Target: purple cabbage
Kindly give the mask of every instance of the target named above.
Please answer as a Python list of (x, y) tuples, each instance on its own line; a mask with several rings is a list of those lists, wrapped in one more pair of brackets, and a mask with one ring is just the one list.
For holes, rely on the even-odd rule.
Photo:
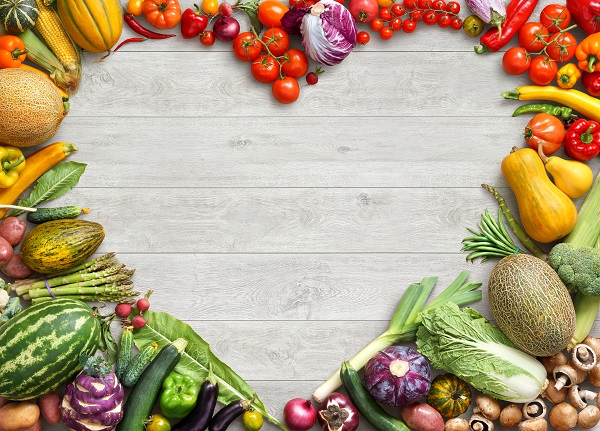
[(291, 34), (300, 34), (306, 54), (316, 62), (331, 66), (339, 63), (347, 57), (356, 45), (356, 38), (357, 32), (356, 23), (350, 12), (341, 4), (333, 0), (323, 0), (307, 8), (293, 8), (284, 15), (282, 22), (284, 30)]
[(503, 0), (466, 0), (467, 5), (475, 15), (482, 19), (484, 22), (498, 28), (500, 33), (502, 24), (506, 19), (506, 9)]
[(367, 362), (365, 369), (365, 385), (371, 395), (378, 401), (386, 405), (404, 406), (425, 397), (429, 392), (431, 384), (431, 376), (430, 365), (425, 357), (412, 348), (401, 346), (392, 346), (381, 351)]

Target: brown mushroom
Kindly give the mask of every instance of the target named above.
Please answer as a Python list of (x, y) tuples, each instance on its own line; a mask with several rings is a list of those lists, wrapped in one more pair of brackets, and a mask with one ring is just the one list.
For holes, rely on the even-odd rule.
[(597, 406), (589, 405), (579, 413), (577, 423), (577, 427), (583, 429), (590, 429), (595, 427), (600, 421), (600, 410)]
[(552, 374), (555, 367), (567, 364), (568, 360), (566, 356), (562, 351), (552, 356), (546, 357), (541, 358), (540, 360), (546, 370), (548, 374)]
[(468, 421), (462, 418), (454, 418), (447, 420), (444, 427), (444, 431), (469, 431), (469, 425)]
[(585, 371), (582, 377), (581, 371), (576, 369), (570, 364), (557, 366), (553, 371), (553, 375), (555, 382), (555, 388), (559, 390), (564, 387), (570, 387), (576, 384), (578, 384), (584, 381), (586, 376)]
[(585, 344), (578, 344), (573, 348), (572, 352), (571, 363), (576, 369), (583, 370), (587, 372), (596, 364), (597, 360), (596, 354), (593, 349), (589, 346)]
[(593, 386), (600, 387), (600, 364), (596, 364), (590, 371), (588, 374), (589, 380), (589, 381)]
[(591, 401), (598, 398), (598, 394), (588, 390), (582, 389), (577, 385), (573, 385), (569, 390), (569, 398), (572, 405), (578, 409), (584, 409), (587, 405), (587, 401)]
[(527, 419), (533, 419), (541, 417), (545, 417), (546, 413), (546, 406), (544, 402), (540, 397), (530, 402), (523, 404), (522, 410), (523, 416)]
[(482, 394), (478, 394), (475, 400), (476, 406), (473, 410), (473, 414), (480, 414), (491, 421), (495, 420), (499, 417), (500, 413), (500, 406), (497, 400), (492, 397), (488, 395)]
[(516, 426), (522, 419), (522, 414), (521, 410), (519, 406), (515, 404), (511, 404), (502, 409), (499, 417), (499, 421), (501, 426), (505, 428), (511, 428)]
[(494, 424), (492, 421), (480, 414), (474, 414), (469, 421), (469, 427), (471, 431), (494, 431)]
[(597, 358), (600, 358), (600, 338), (595, 338), (589, 335), (581, 342), (584, 344), (592, 348), (592, 349), (595, 353)]
[(547, 399), (553, 404), (557, 404), (564, 401), (566, 399), (568, 388), (564, 387), (559, 390), (557, 390), (555, 386), (555, 382), (554, 378), (550, 377), (548, 386), (544, 389), (543, 396)]
[(546, 431), (548, 428), (548, 424), (545, 418), (536, 418), (534, 419), (529, 419), (520, 423), (519, 428), (520, 431)]
[(565, 402), (563, 402), (556, 405), (550, 410), (549, 417), (550, 424), (559, 431), (567, 431), (575, 427), (577, 423), (578, 416), (577, 411), (573, 406)]

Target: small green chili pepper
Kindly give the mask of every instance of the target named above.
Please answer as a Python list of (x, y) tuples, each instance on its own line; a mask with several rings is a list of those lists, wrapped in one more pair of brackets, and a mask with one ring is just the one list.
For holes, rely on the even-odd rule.
[(573, 114), (573, 110), (571, 108), (564, 106), (540, 103), (533, 104), (527, 104), (520, 107), (516, 109), (512, 115), (514, 117), (522, 114), (533, 113), (545, 113), (560, 118), (565, 121), (569, 121), (573, 120), (577, 118), (577, 116)]
[(165, 379), (162, 386), (163, 390), (160, 396), (159, 403), (162, 412), (168, 419), (179, 418), (183, 418), (189, 414), (194, 407), (198, 397), (200, 385), (191, 377), (182, 375), (176, 372), (171, 372)]

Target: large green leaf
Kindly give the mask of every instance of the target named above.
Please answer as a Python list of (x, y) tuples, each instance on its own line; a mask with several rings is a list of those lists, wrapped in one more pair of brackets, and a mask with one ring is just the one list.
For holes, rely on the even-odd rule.
[(175, 370), (181, 374), (187, 375), (200, 382), (204, 381), (209, 375), (209, 365), (212, 365), (212, 372), (219, 385), (219, 403), (226, 404), (242, 399), (250, 400), (254, 398), (252, 407), (270, 421), (281, 428), (287, 430), (284, 425), (268, 413), (265, 406), (248, 384), (227, 365), (220, 360), (210, 349), (209, 344), (200, 337), (191, 327), (165, 312), (153, 312), (149, 310), (143, 313), (147, 321), (147, 325), (134, 333), (134, 341), (139, 350), (150, 343), (155, 342), (161, 347), (179, 338), (187, 339), (187, 345)]

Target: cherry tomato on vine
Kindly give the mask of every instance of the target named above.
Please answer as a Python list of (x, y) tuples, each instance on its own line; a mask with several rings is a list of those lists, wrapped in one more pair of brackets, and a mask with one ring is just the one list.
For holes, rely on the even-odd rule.
[(218, 0), (202, 0), (201, 7), (202, 10), (205, 14), (210, 15), (216, 15), (218, 12), (219, 5)]
[(554, 33), (566, 28), (570, 25), (571, 17), (571, 13), (566, 6), (558, 4), (550, 4), (543, 8), (540, 14), (540, 22), (546, 27), (550, 33)]
[(415, 31), (416, 29), (416, 24), (414, 21), (410, 20), (405, 20), (402, 24), (402, 30), (406, 33), (411, 33)]
[(372, 20), (370, 24), (370, 28), (374, 31), (379, 31), (383, 28), (384, 24), (382, 20), (380, 18), (376, 18)]
[(504, 69), (508, 74), (517, 75), (521, 74), (529, 70), (531, 63), (531, 58), (528, 53), (522, 46), (516, 46), (512, 47), (505, 52), (503, 56), (502, 63)]
[(404, 0), (403, 3), (405, 8), (408, 9), (414, 9), (418, 8), (417, 0)]
[(289, 76), (283, 77), (285, 78), (275, 80), (272, 87), (272, 91), (273, 95), (277, 101), (283, 104), (289, 104), (294, 102), (298, 99), (300, 91), (300, 87), (296, 79)]
[(397, 31), (401, 29), (403, 24), (402, 19), (398, 17), (395, 17), (390, 21), (389, 26), (393, 31)]
[(394, 0), (377, 0), (378, 6), (381, 7), (387, 7), (385, 8), (392, 6), (394, 2)]
[(419, 9), (429, 9), (431, 4), (432, 0), (418, 0), (417, 3), (417, 5)]
[(308, 60), (305, 54), (300, 49), (292, 48), (284, 53), (284, 57), (281, 62), (281, 69), (285, 75), (294, 78), (299, 78), (303, 76), (307, 73), (308, 69)]
[(412, 11), (411, 11), (409, 15), (411, 20), (415, 22), (421, 21), (423, 16), (423, 11), (419, 9), (417, 9)]
[(546, 51), (550, 58), (560, 63), (570, 61), (576, 55), (577, 42), (576, 38), (569, 32), (565, 32), (561, 33), (556, 33), (551, 36), (549, 42), (551, 43), (548, 46)]
[(267, 46), (270, 52), (275, 56), (280, 56), (284, 54), (288, 49), (290, 45), (290, 39), (288, 33), (284, 30), (280, 28), (272, 28), (267, 30), (266, 30), (261, 39), (263, 43)]
[(389, 8), (381, 8), (379, 11), (379, 18), (384, 21), (390, 21), (392, 18), (391, 12)]
[(358, 33), (356, 39), (357, 39), (357, 43), (361, 45), (365, 45), (370, 42), (370, 37), (369, 33), (365, 31), (362, 31)]
[(265, 83), (269, 83), (275, 81), (279, 76), (280, 66), (276, 59), (272, 56), (264, 54), (254, 61), (251, 66), (251, 72), (253, 76), (257, 81)]
[(451, 1), (447, 3), (445, 10), (449, 13), (453, 15), (458, 15), (460, 12), (461, 7), (459, 3), (455, 1)]
[(388, 40), (392, 38), (393, 34), (393, 30), (389, 27), (383, 27), (380, 31), (380, 38), (384, 40)]
[(440, 13), (437, 18), (437, 22), (438, 26), (442, 28), (446, 28), (450, 26), (451, 24), (451, 16), (446, 13)]
[(442, 11), (446, 9), (446, 2), (443, 0), (433, 0), (433, 1), (431, 4), (431, 8)]
[(406, 10), (403, 5), (399, 4), (400, 3), (396, 3), (392, 5), (391, 10), (392, 15), (399, 17), (403, 16), (406, 12)]
[(483, 31), (485, 24), (482, 19), (475, 15), (470, 15), (464, 20), (463, 25), (463, 29), (468, 36), (475, 37), (479, 36)]
[(215, 42), (215, 36), (213, 31), (209, 30), (206, 30), (200, 34), (200, 41), (202, 45), (207, 46), (212, 46)]
[(243, 32), (238, 35), (234, 40), (232, 46), (234, 54), (239, 60), (246, 62), (253, 61), (258, 58), (261, 54), (262, 50), (262, 44), (257, 39), (252, 32)]
[(518, 43), (529, 52), (538, 52), (544, 48), (548, 40), (549, 34), (548, 29), (539, 22), (527, 22), (519, 29), (518, 36)]
[(261, 23), (267, 28), (278, 27), (282, 27), (281, 20), (283, 16), (289, 9), (285, 4), (280, 1), (276, 0), (266, 0), (259, 4), (258, 9), (258, 18)]
[(379, 7), (376, 0), (350, 0), (349, 10), (357, 22), (367, 23), (372, 21), (373, 19), (377, 17)]
[(556, 61), (552, 60), (547, 56), (542, 55), (534, 58), (531, 62), (529, 70), (529, 76), (532, 82), (538, 85), (547, 85), (551, 83), (555, 78), (558, 71), (558, 67)]
[(463, 22), (459, 17), (455, 17), (451, 19), (451, 22), (450, 27), (454, 30), (459, 30), (463, 28)]
[(437, 13), (431, 10), (425, 12), (422, 19), (425, 24), (428, 25), (432, 25), (436, 24), (437, 20)]

